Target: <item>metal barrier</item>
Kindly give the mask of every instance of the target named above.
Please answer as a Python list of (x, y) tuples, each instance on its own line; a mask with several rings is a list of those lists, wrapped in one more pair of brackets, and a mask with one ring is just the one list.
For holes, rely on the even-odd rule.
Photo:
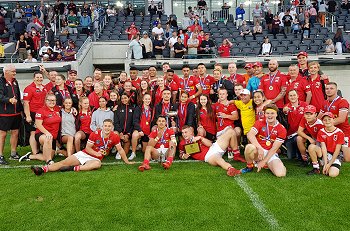
[(92, 39), (90, 35), (84, 42), (81, 46), (78, 51), (75, 55), (75, 59), (77, 60), (82, 54), (84, 49), (86, 48), (88, 44), (92, 42)]

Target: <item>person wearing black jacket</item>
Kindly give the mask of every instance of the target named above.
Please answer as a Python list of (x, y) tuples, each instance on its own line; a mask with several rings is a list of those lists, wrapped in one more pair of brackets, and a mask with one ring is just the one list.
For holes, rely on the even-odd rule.
[(152, 123), (152, 127), (155, 125), (157, 120), (158, 116), (162, 115), (166, 116), (167, 120), (167, 127), (171, 127), (174, 128), (174, 132), (176, 132), (177, 119), (178, 115), (168, 115), (169, 111), (170, 113), (172, 112), (176, 113), (178, 109), (178, 104), (176, 103), (172, 103), (171, 100), (171, 91), (168, 89), (164, 89), (162, 93), (162, 102), (161, 102), (155, 106), (155, 111)]
[(62, 106), (65, 98), (72, 98), (73, 103), (73, 107), (78, 110), (78, 107), (79, 101), (78, 97), (75, 93), (74, 95), (73, 89), (69, 86), (65, 84), (66, 80), (65, 76), (58, 74), (55, 81), (56, 86), (55, 86), (51, 89), (52, 93), (56, 96), (56, 103), (58, 106)]
[(218, 90), (222, 87), (226, 89), (228, 94), (228, 100), (232, 100), (235, 94), (234, 93), (234, 86), (232, 82), (228, 80), (222, 78), (222, 74), (220, 69), (215, 69), (213, 72), (213, 77), (214, 77), (216, 81), (212, 86), (210, 92), (210, 98), (213, 103), (216, 103), (218, 100)]
[[(118, 134), (120, 138), (120, 139), (123, 143), (123, 148), (126, 154), (129, 153), (131, 136), (133, 128), (133, 115), (135, 108), (135, 107), (129, 104), (130, 100), (129, 96), (125, 93), (124, 92), (121, 96), (121, 103), (118, 107), (116, 111), (114, 113), (114, 129)], [(115, 159), (120, 159), (120, 156), (118, 152)]]
[[(179, 131), (182, 131), (183, 126), (186, 125), (190, 126), (194, 128), (196, 127), (196, 116), (195, 105), (190, 101), (189, 100), (189, 93), (186, 91), (182, 91), (180, 95), (180, 101), (178, 105), (177, 116), (178, 114), (178, 125)], [(184, 139), (183, 138), (180, 134), (180, 140)]]
[(121, 95), (125, 93), (128, 96), (129, 100), (129, 104), (133, 106), (136, 106), (137, 104), (137, 92), (133, 90), (132, 89), (132, 83), (130, 81), (126, 81), (124, 84), (123, 88), (119, 91), (120, 96)]
[(11, 150), (10, 159), (18, 160), (20, 157), (16, 151), (20, 124), (22, 119), (21, 114), (23, 111), (23, 106), (20, 99), (21, 99), (19, 86), (17, 81), (15, 78), (16, 74), (16, 70), (14, 65), (10, 64), (3, 68), (3, 75), (0, 79), (0, 165), (6, 165), (7, 163), (3, 155), (4, 147), (7, 134), (8, 131), (11, 131), (11, 135), (10, 142)]

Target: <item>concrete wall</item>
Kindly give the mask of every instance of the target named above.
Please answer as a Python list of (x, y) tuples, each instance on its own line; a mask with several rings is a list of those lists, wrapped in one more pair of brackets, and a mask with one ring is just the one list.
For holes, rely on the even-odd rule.
[(126, 54), (128, 50), (128, 47), (129, 41), (111, 41), (109, 42), (93, 42), (93, 50), (92, 54), (93, 58), (93, 64), (121, 64), (125, 63), (126, 58)]

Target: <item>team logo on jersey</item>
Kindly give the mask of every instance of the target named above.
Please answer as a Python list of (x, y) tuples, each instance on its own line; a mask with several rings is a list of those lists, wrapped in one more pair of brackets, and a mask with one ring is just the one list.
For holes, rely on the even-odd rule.
[(321, 135), (322, 138), (325, 139), (328, 137), (325, 135)]
[(96, 140), (96, 144), (99, 145), (100, 144), (100, 140)]
[(318, 131), (317, 127), (314, 127), (314, 132), (317, 132)]
[(294, 84), (294, 89), (297, 89), (299, 87), (299, 83), (298, 82)]
[(334, 135), (333, 138), (334, 141), (337, 141), (337, 137), (338, 139), (337, 135)]
[(266, 131), (266, 127), (262, 127), (262, 131), (265, 132)]
[(52, 114), (48, 114), (48, 118), (52, 118), (54, 116)]

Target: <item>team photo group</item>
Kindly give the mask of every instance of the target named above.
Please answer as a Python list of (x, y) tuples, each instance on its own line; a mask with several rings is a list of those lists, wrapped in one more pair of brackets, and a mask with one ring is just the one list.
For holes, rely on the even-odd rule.
[[(4, 67), (0, 83), (0, 165), (8, 165), (7, 158), (19, 161), (39, 160), (46, 163), (42, 166), (32, 166), (31, 170), (37, 175), (55, 171), (85, 171), (99, 169), (103, 158), (112, 153), (117, 160), (121, 159), (127, 164), (134, 164), (135, 155), (143, 155), (143, 161), (137, 169), (142, 172), (151, 169), (151, 161), (159, 161), (165, 170), (171, 168), (174, 159), (204, 161), (213, 166), (218, 166), (225, 170), (228, 176), (235, 176), (267, 168), (277, 177), (285, 177), (288, 171), (279, 156), (284, 155), (288, 158), (299, 162), (301, 168), (306, 167), (305, 174), (323, 174), (332, 177), (338, 176), (343, 162), (350, 162), (350, 151), (349, 147), (350, 127), (348, 119), (349, 102), (341, 94), (336, 83), (328, 76), (323, 73), (319, 63), (308, 61), (308, 53), (300, 52), (297, 57), (297, 63), (290, 65), (287, 72), (281, 73), (277, 59), (272, 59), (268, 62), (265, 74), (261, 62), (246, 63), (244, 69), (238, 71), (235, 62), (229, 63), (226, 72), (220, 63), (216, 63), (212, 71), (207, 69), (205, 64), (200, 63), (194, 67), (184, 65), (178, 75), (168, 63), (163, 63), (161, 71), (153, 65), (141, 70), (131, 67), (129, 72), (121, 72), (118, 78), (95, 68), (93, 76), (82, 77), (74, 70), (69, 70), (66, 76), (40, 66), (40, 71), (33, 73), (33, 82), (21, 90), (16, 79), (16, 67), (10, 64)], [(23, 129), (28, 133), (31, 152), (20, 155), (17, 151), (17, 145)], [(5, 155), (4, 148), (8, 135), (11, 153)], [(245, 162), (247, 167), (240, 169), (233, 166), (235, 162)], [(64, 155), (65, 159), (54, 162), (57, 154)]]

